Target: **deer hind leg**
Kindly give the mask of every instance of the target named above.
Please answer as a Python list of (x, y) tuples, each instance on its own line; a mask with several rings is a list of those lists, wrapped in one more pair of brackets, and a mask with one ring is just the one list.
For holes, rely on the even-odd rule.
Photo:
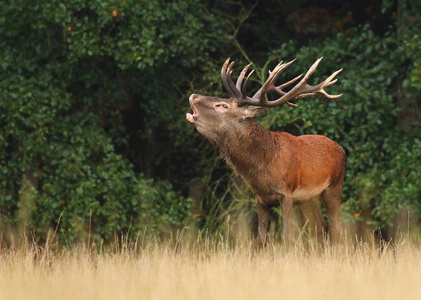
[(324, 235), (326, 232), (327, 226), (326, 222), (323, 217), (320, 210), (320, 197), (316, 197), (309, 201), (302, 202), (300, 206), (303, 214), (307, 222), (307, 226), (310, 236), (316, 238), (316, 241), (320, 242), (323, 241)]
[(334, 245), (339, 243), (341, 231), (341, 222), (339, 217), (339, 213), (341, 201), (342, 185), (338, 185), (325, 190), (322, 195), (325, 205), (330, 225), (329, 227), (330, 237), (332, 244)]

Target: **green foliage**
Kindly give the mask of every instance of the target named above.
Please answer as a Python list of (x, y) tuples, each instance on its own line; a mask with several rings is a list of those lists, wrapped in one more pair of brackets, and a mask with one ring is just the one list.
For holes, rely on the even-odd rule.
[(404, 41), (405, 53), (409, 53), (408, 58), (414, 63), (410, 69), (410, 73), (408, 77), (403, 81), (403, 87), (408, 88), (406, 87), (410, 87), (417, 91), (421, 90), (421, 38), (419, 34), (415, 34), (415, 35), (407, 37)]
[(176, 228), (182, 226), (182, 220), (188, 215), (189, 201), (173, 191), (169, 183), (161, 181), (155, 183), (135, 174), (132, 165), (115, 152), (110, 139), (98, 125), (98, 118), (92, 113), (78, 109), (78, 103), (67, 93), (54, 88), (61, 85), (52, 78), (45, 82), (41, 76), (28, 79), (10, 76), (2, 82), (1, 107), (2, 112), (0, 122), (4, 129), (0, 136), (3, 145), (1, 153), (1, 206), (3, 219), (13, 222), (17, 216), (18, 208), (17, 203), (20, 186), (29, 172), (37, 179), (33, 192), (36, 199), (29, 227), (40, 236), (44, 236), (56, 223), (60, 214), (64, 213), (59, 230), (68, 241), (84, 238), (88, 231), (96, 238), (111, 238), (115, 232), (126, 231), (130, 225), (135, 232), (146, 227), (151, 232), (158, 233), (159, 225)]
[[(204, 37), (202, 29), (209, 20), (198, 1), (181, 1), (168, 4), (163, 1), (91, 1), (87, 2), (74, 0), (64, 3), (60, 1), (39, 1), (30, 5), (23, 1), (4, 2), (0, 3), (0, 46), (2, 51), (0, 81), (0, 123), (3, 129), (0, 135), (0, 174), (1, 178), (0, 203), (3, 222), (17, 222), (24, 195), (30, 193), (34, 198), (32, 216), (27, 226), (42, 238), (56, 226), (61, 212), (60, 231), (68, 241), (83, 239), (88, 233), (97, 238), (110, 239), (116, 232), (145, 229), (157, 233), (182, 227), (184, 218), (189, 214), (190, 201), (174, 190), (169, 182), (161, 180), (152, 181), (134, 171), (133, 163), (123, 156), (128, 143), (123, 114), (134, 102), (134, 95), (142, 93), (143, 103), (135, 102), (141, 108), (149, 111), (139, 117), (145, 128), (150, 124), (150, 129), (137, 134), (146, 136), (164, 120), (171, 121), (176, 104), (174, 91), (164, 94), (162, 88), (180, 81), (184, 75), (177, 70), (180, 66), (189, 67), (200, 59), (198, 53), (214, 46), (212, 41)], [(23, 188), (28, 180), (32, 187), (28, 190)], [(157, 77), (157, 81), (151, 84), (149, 79)], [(172, 101), (161, 100), (162, 95)]]
[[(301, 73), (320, 56), (325, 57), (312, 80), (319, 81), (338, 68), (344, 68), (338, 83), (328, 89), (332, 93), (344, 93), (340, 100), (304, 99), (299, 101), (300, 108), (271, 109), (260, 120), (265, 126), (298, 134), (315, 133), (327, 135), (345, 147), (349, 158), (345, 190), (346, 208), (352, 212), (370, 204), (378, 224), (391, 224), (394, 215), (402, 205), (421, 215), (419, 181), (421, 155), (418, 124), (403, 125), (399, 121), (406, 110), (401, 99), (419, 99), (421, 87), (421, 42), (417, 20), (419, 4), (415, 1), (384, 1), (382, 8), (391, 25), (387, 32), (379, 33), (362, 24), (352, 24), (351, 28), (340, 30), (340, 19), (332, 18), (322, 26), (339, 23), (332, 35), (299, 36), (286, 25), (288, 16), (302, 7), (311, 12), (313, 1), (254, 3), (234, 3), (230, 1), (162, 0), (49, 1), (41, 0), (28, 5), (26, 0), (0, 2), (0, 154), (0, 196), (1, 222), (15, 225), (23, 222), (42, 241), (56, 226), (61, 213), (59, 236), (70, 242), (88, 238), (109, 240), (115, 233), (147, 231), (157, 235), (182, 227), (190, 218), (191, 199), (187, 197), (190, 179), (202, 177), (208, 188), (203, 205), (205, 224), (222, 224), (220, 216), (224, 218), (233, 210), (242, 210), (239, 200), (250, 196), (239, 188), (231, 188), (230, 170), (219, 161), (207, 142), (185, 122), (184, 115), (188, 108), (188, 93), (223, 95), (218, 69), (226, 57), (260, 60), (257, 79), (262, 82), (269, 66), (279, 59), (299, 59), (284, 76)], [(252, 209), (251, 201), (244, 201), (245, 211)]]

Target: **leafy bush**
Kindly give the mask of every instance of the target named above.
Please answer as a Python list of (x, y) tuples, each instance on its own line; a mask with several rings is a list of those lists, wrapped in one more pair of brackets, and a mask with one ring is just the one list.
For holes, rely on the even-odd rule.
[[(252, 4), (227, 1), (174, 0), (120, 1), (41, 0), (30, 4), (22, 0), (0, 2), (0, 142), (0, 203), (2, 223), (18, 229), (26, 225), (40, 239), (45, 239), (49, 231), (54, 230), (60, 217), (60, 236), (69, 241), (86, 239), (87, 235), (99, 239), (111, 239), (114, 233), (147, 230), (158, 235), (183, 226), (189, 215), (191, 200), (187, 198), (190, 180), (201, 176), (209, 189), (203, 202), (195, 206), (204, 208), (201, 225), (223, 224), (220, 219), (241, 206), (237, 200), (250, 197), (239, 188), (232, 188), (228, 168), (217, 159), (209, 144), (184, 121), (184, 113), (189, 110), (187, 98), (190, 92), (219, 95), (224, 94), (217, 70), (226, 57), (255, 59), (260, 82), (274, 60), (299, 58), (286, 74), (301, 73), (320, 56), (325, 57), (312, 80), (321, 80), (338, 68), (344, 68), (337, 84), (329, 88), (331, 92), (344, 94), (340, 100), (300, 100), (298, 109), (285, 107), (267, 112), (260, 120), (265, 126), (298, 134), (312, 133), (325, 134), (345, 147), (349, 158), (344, 196), (347, 200), (346, 210), (352, 213), (370, 207), (378, 224), (390, 224), (399, 207), (406, 206), (421, 217), (419, 180), (420, 153), (419, 124), (406, 116), (410, 104), (417, 110), (421, 86), (419, 22), (415, 22), (419, 11), (417, 1), (383, 1), (384, 17), (392, 26), (386, 31), (374, 31), (362, 21), (357, 25), (346, 15), (346, 27), (339, 16), (326, 20), (336, 27), (335, 34), (323, 33), (312, 36), (296, 35), (285, 22), (295, 9), (315, 7), (315, 1), (289, 1)], [(346, 1), (334, 8), (341, 12), (349, 6), (365, 14), (370, 3), (360, 8)], [(244, 206), (252, 207), (251, 201), (244, 201)], [(398, 6), (397, 15), (390, 11)]]
[[(22, 221), (41, 238), (45, 238), (49, 230), (54, 229), (62, 212), (60, 231), (67, 240), (83, 239), (88, 233), (107, 240), (116, 232), (147, 228), (154, 233), (182, 226), (184, 218), (188, 215), (190, 201), (174, 190), (168, 181), (146, 179), (126, 156), (132, 153), (128, 149), (128, 135), (125, 131), (125, 113), (133, 106), (136, 111), (147, 110), (136, 119), (144, 125), (136, 133), (138, 141), (161, 129), (156, 125), (174, 118), (173, 112), (176, 105), (174, 90), (167, 93), (168, 101), (161, 100), (160, 87), (172, 84), (184, 77), (173, 64), (189, 67), (198, 60), (196, 52), (212, 46), (212, 41), (204, 37), (201, 30), (209, 19), (202, 11), (202, 6), (196, 1), (177, 1), (167, 4), (163, 1), (104, 1), (87, 2), (75, 0), (64, 3), (60, 1), (39, 1), (30, 6), (24, 1), (2, 2), (0, 16), (0, 47), (2, 51), (0, 81), (0, 124), (3, 129), (0, 134), (0, 204), (3, 222), (12, 224)], [(159, 72), (168, 67), (176, 73), (175, 79)], [(24, 215), (27, 220), (22, 220), (22, 210), (32, 212)], [(144, 138), (142, 147), (152, 147)], [(145, 164), (154, 166), (155, 162), (150, 159)], [(159, 82), (149, 83), (155, 76)], [(190, 23), (188, 28), (183, 25), (186, 20)]]

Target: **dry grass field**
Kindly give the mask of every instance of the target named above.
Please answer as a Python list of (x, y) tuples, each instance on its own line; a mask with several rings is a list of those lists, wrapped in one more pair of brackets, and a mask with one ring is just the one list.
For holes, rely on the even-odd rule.
[(264, 251), (254, 251), (250, 242), (229, 242), (208, 237), (191, 242), (181, 242), (176, 240), (164, 244), (151, 241), (141, 244), (129, 243), (106, 250), (94, 250), (81, 246), (59, 250), (57, 246), (36, 247), (31, 245), (2, 251), (0, 255), (0, 299), (18, 299), (186, 299), (421, 299), (421, 249), (419, 245), (403, 242), (374, 250), (361, 243), (334, 248), (328, 247), (322, 249), (312, 245), (298, 243), (287, 252), (279, 243), (270, 244)]

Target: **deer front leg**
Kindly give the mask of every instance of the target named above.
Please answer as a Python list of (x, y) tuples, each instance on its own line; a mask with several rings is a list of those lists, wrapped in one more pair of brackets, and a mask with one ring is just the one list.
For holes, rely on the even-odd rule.
[(284, 242), (286, 246), (290, 246), (292, 243), (291, 218), (292, 219), (293, 204), (292, 197), (288, 196), (285, 196), (282, 201), (281, 204), (283, 223), (283, 234)]
[(263, 248), (266, 244), (267, 240), (267, 234), (269, 217), (270, 209), (266, 206), (262, 204), (257, 200), (257, 205), (258, 225), (258, 246)]

